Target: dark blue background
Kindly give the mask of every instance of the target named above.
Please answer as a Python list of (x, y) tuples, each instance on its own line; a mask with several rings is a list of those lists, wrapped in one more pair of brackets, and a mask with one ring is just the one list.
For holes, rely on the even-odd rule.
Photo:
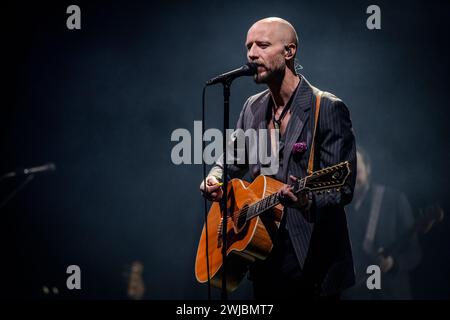
[[(244, 42), (248, 28), (258, 19), (269, 16), (280, 16), (290, 21), (296, 28), (300, 39), (298, 58), (304, 68), (302, 72), (313, 85), (336, 94), (345, 101), (350, 110), (357, 140), (372, 154), (375, 179), (407, 193), (415, 209), (438, 201), (446, 211), (450, 208), (448, 193), (449, 134), (448, 111), (449, 2), (443, 1), (378, 1), (382, 14), (382, 30), (370, 31), (366, 27), (368, 1), (226, 1), (166, 2), (122, 1), (61, 1), (57, 4), (41, 1), (31, 3), (7, 4), (2, 13), (3, 97), (0, 112), (0, 173), (53, 161), (58, 166), (55, 174), (38, 176), (1, 211), (3, 296), (18, 298), (126, 298), (127, 279), (124, 274), (132, 260), (143, 261), (147, 299), (206, 299), (206, 287), (197, 284), (194, 275), (194, 261), (203, 218), (203, 203), (198, 191), (202, 170), (200, 165), (174, 165), (171, 161), (171, 132), (180, 127), (193, 132), (193, 120), (201, 120), (201, 92), (204, 81), (215, 75), (242, 65), (246, 60)], [(449, 225), (448, 218), (420, 240), (425, 253), (422, 262), (413, 272), (413, 293), (415, 298), (450, 298), (450, 274)], [(239, 79), (232, 84), (231, 121), (233, 127), (245, 98), (264, 89), (248, 79)], [(212, 87), (207, 94), (207, 128), (223, 126), (221, 87)], [(65, 290), (66, 266), (78, 264), (82, 271), (82, 291)], [(66, 7), (74, 3), (80, 5), (82, 30), (74, 31), (66, 29)], [(2, 198), (21, 181), (2, 181), (0, 188)], [(233, 298), (251, 297), (248, 282), (244, 284)], [(59, 287), (59, 296), (47, 296), (42, 291), (42, 286)]]

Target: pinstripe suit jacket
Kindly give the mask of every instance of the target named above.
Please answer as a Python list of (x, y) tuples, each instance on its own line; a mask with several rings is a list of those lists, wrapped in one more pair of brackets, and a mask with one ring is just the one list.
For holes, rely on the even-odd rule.
[[(300, 265), (305, 275), (312, 279), (317, 290), (323, 295), (334, 294), (354, 284), (354, 270), (344, 206), (352, 200), (356, 174), (356, 154), (355, 141), (348, 109), (342, 101), (332, 94), (325, 92), (322, 97), (318, 125), (316, 133), (314, 171), (348, 160), (352, 171), (350, 178), (340, 192), (335, 191), (323, 194), (313, 194), (313, 205), (309, 216), (295, 208), (286, 208), (284, 218)], [(279, 181), (287, 182), (289, 175), (304, 177), (306, 174), (312, 137), (312, 129), (314, 125), (314, 113), (317, 89), (302, 77), (291, 106), (291, 117), (286, 129), (281, 171), (275, 176)], [(269, 102), (271, 98), (269, 89), (248, 98), (240, 114), (237, 127), (244, 130), (251, 129), (267, 129), (267, 124), (270, 117)], [(254, 179), (260, 173), (261, 164), (228, 164), (229, 178), (242, 178), (248, 171)], [(307, 142), (307, 150), (300, 158), (292, 156), (292, 149), (295, 142)], [(223, 167), (222, 156), (217, 162), (217, 166)], [(252, 150), (246, 140), (245, 151)]]

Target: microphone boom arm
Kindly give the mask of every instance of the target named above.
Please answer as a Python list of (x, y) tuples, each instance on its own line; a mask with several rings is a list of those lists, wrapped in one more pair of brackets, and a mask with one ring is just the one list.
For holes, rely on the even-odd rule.
[(257, 73), (257, 65), (254, 63), (248, 63), (243, 66), (239, 68), (225, 73), (215, 77), (211, 79), (206, 82), (206, 86), (213, 85), (219, 83), (231, 83), (235, 78), (243, 76), (251, 76)]

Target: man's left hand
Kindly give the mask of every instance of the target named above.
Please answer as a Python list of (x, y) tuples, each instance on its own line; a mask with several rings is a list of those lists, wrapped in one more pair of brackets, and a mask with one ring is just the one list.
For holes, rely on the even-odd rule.
[[(294, 194), (292, 186), (288, 185), (284, 185), (278, 192), (278, 196), (281, 202), (284, 206), (295, 207), (302, 209), (309, 209), (312, 203), (312, 199), (311, 195), (306, 192), (301, 192), (297, 194)], [(295, 176), (290, 175), (289, 179), (293, 182), (297, 182), (298, 180)]]

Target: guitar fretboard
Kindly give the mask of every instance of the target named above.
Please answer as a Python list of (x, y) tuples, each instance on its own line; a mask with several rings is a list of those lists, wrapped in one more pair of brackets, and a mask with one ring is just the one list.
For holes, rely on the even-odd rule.
[[(272, 208), (280, 203), (277, 192), (268, 196), (241, 210), (241, 214), (246, 214), (246, 221), (251, 219)], [(303, 178), (297, 182), (300, 187), (296, 190), (294, 190), (294, 194), (300, 192), (303, 188), (305, 184), (305, 178)]]
[[(346, 161), (336, 165), (319, 170), (297, 181), (292, 185), (294, 194), (298, 193), (305, 189), (307, 189), (313, 192), (320, 192), (326, 190), (342, 187), (350, 174), (350, 165), (348, 161)], [(238, 219), (244, 218), (247, 221), (255, 217), (277, 205), (280, 203), (277, 193), (274, 193), (248, 206), (243, 207), (238, 213)]]

